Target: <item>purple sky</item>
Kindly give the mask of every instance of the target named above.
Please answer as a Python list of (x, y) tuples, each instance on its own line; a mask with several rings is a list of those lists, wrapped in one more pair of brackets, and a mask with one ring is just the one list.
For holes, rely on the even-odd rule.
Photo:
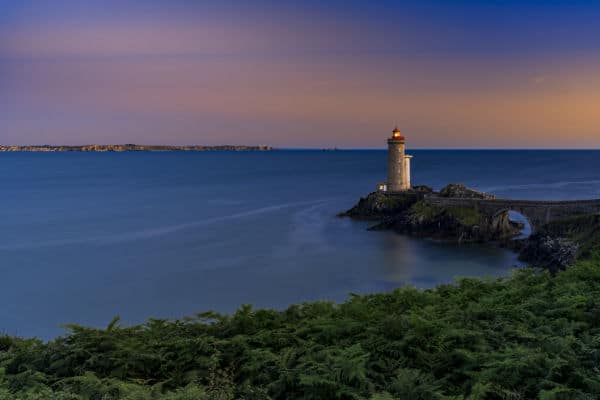
[(394, 125), (398, 125), (412, 147), (443, 148), (600, 148), (600, 6), (576, 1), (480, 2), (402, 1), (303, 1), (298, 3), (275, 1), (130, 1), (7, 1), (0, 0), (0, 144), (75, 144), (104, 143), (189, 144), (266, 144), (283, 147), (381, 148)]

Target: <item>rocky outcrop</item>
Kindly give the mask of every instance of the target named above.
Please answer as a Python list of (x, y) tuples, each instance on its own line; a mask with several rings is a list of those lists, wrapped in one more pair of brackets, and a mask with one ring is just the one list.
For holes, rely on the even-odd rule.
[(584, 214), (553, 221), (544, 225), (521, 245), (519, 258), (531, 265), (548, 269), (553, 273), (564, 269), (579, 260), (586, 259), (600, 252), (600, 214)]
[(522, 226), (509, 220), (508, 212), (499, 214), (491, 217), (480, 213), (475, 210), (467, 208), (446, 208), (429, 205), (423, 201), (419, 201), (403, 212), (392, 218), (386, 218), (378, 225), (372, 228), (373, 230), (392, 229), (398, 232), (423, 237), (454, 241), (459, 243), (466, 242), (479, 242), (501, 240), (519, 235)]
[[(533, 235), (528, 238), (515, 240), (524, 228), (523, 224), (510, 220), (508, 210), (536, 204), (540, 202), (517, 200), (495, 200), (494, 196), (472, 189), (460, 184), (450, 184), (437, 193), (427, 186), (416, 186), (410, 191), (399, 193), (373, 193), (359, 201), (357, 205), (341, 215), (356, 218), (371, 219), (379, 222), (370, 230), (392, 230), (401, 233), (424, 237), (460, 242), (494, 242), (519, 252), (519, 258), (532, 266), (545, 268), (553, 273), (566, 268), (577, 260), (589, 258), (594, 254), (600, 253), (600, 213), (583, 212), (578, 208), (573, 209), (576, 215), (539, 222)], [(564, 202), (555, 202), (547, 206), (562, 206)]]
[[(447, 207), (433, 205), (424, 200), (427, 196), (436, 195), (431, 187), (425, 186), (415, 186), (409, 191), (398, 193), (391, 193), (375, 192), (360, 200), (355, 206), (340, 215), (359, 219), (367, 219), (380, 221), (370, 230), (394, 230), (398, 232), (419, 236), (459, 242), (477, 242), (495, 240), (502, 240), (519, 234), (522, 226), (509, 220), (508, 211), (490, 215), (486, 215), (468, 207)], [(461, 185), (449, 185), (446, 192), (464, 196), (484, 196), (485, 194), (465, 187)]]
[(0, 146), (0, 152), (135, 152), (144, 152), (159, 151), (163, 152), (178, 151), (268, 151), (275, 150), (271, 147), (262, 145), (256, 146), (224, 145), (218, 146), (202, 146), (198, 145), (184, 146), (141, 145), (131, 144), (110, 144), (108, 145), (94, 145), (72, 146), (51, 146), (47, 145), (35, 146)]
[(423, 194), (430, 194), (434, 193), (434, 189), (432, 187), (425, 185), (416, 185), (411, 188), (412, 191)]
[(379, 220), (395, 216), (403, 212), (422, 198), (422, 195), (417, 192), (407, 192), (399, 194), (390, 195), (380, 192), (373, 192), (366, 197), (360, 199), (358, 203), (353, 207), (345, 212), (338, 214), (341, 217), (350, 217), (358, 219), (370, 219)]
[(519, 255), (519, 259), (533, 266), (538, 266), (548, 269), (552, 274), (565, 269), (576, 261), (579, 253), (579, 245), (566, 238), (556, 237), (541, 234), (537, 234), (530, 237), (526, 242)]
[(463, 184), (450, 184), (440, 190), (439, 195), (441, 197), (480, 199), (485, 199), (487, 200), (496, 198), (496, 196), (473, 189), (469, 188)]

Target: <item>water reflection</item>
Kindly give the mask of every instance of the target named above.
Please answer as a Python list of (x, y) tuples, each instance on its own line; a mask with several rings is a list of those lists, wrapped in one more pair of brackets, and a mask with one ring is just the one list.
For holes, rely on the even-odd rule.
[(383, 235), (382, 246), (382, 251), (384, 255), (385, 275), (387, 280), (396, 284), (408, 284), (425, 288), (433, 287), (441, 282), (451, 282), (460, 277), (484, 276), (495, 277), (505, 274), (509, 268), (521, 266), (515, 254), (490, 244), (457, 244), (446, 242), (420, 239), (388, 232)]

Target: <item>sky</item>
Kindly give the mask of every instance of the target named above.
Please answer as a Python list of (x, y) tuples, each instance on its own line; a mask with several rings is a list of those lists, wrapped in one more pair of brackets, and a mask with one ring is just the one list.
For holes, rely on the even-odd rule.
[(123, 143), (160, 144), (264, 144), (284, 148), (334, 147), (345, 148), (383, 148), (395, 124), (400, 128), (412, 148), (600, 148), (600, 1), (461, 1), (381, 1), (169, 0), (0, 0), (0, 145)]

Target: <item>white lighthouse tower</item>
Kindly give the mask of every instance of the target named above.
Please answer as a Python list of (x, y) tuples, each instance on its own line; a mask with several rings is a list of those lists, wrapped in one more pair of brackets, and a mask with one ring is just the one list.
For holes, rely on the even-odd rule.
[(412, 156), (405, 154), (405, 138), (396, 126), (392, 133), (392, 137), (388, 138), (388, 178), (386, 184), (378, 184), (378, 190), (388, 192), (399, 192), (406, 191), (411, 189), (410, 172), (410, 161)]

